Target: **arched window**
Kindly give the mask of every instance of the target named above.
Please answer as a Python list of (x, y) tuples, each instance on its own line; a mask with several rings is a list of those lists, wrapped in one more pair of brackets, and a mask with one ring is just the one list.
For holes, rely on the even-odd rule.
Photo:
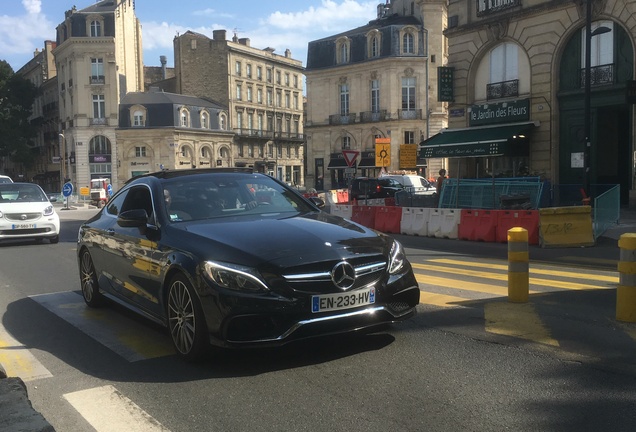
[(210, 128), (209, 115), (208, 113), (204, 111), (201, 115), (201, 127), (204, 129), (208, 129)]
[(493, 49), (490, 54), (490, 83), (497, 83), (519, 79), (519, 71), (518, 66), (519, 62), (518, 47), (515, 43), (503, 43)]
[(229, 151), (227, 147), (221, 147), (219, 150), (219, 154), (220, 158), (225, 159), (229, 159), (230, 153), (229, 155)]
[(411, 32), (407, 32), (403, 34), (402, 49), (402, 53), (405, 54), (414, 54), (415, 52), (414, 41), (414, 37), (412, 33)]
[(349, 51), (350, 43), (347, 38), (341, 38), (336, 41), (337, 53), (337, 58), (336, 60), (338, 64), (349, 63)]
[(89, 169), (91, 178), (111, 177), (112, 168), (111, 159), (111, 144), (109, 139), (102, 135), (97, 135), (90, 140), (89, 145)]
[(377, 36), (373, 36), (371, 42), (371, 57), (375, 57), (379, 56), (379, 41)]
[(97, 20), (93, 20), (90, 24), (90, 36), (93, 37), (101, 37), (102, 35), (101, 22)]
[(222, 130), (226, 130), (227, 126), (227, 119), (225, 114), (220, 114), (219, 117), (219, 128)]
[(185, 127), (189, 127), (189, 113), (187, 109), (181, 109), (180, 114), (180, 126)]
[(135, 110), (133, 114), (133, 126), (138, 127), (144, 126), (144, 115), (143, 111), (139, 110)]
[(110, 140), (106, 137), (102, 135), (94, 136), (90, 141), (89, 148), (89, 155), (110, 155), (111, 151), (111, 145)]

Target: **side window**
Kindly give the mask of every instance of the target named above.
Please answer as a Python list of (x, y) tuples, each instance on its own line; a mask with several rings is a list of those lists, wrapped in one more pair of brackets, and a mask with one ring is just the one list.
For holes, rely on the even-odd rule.
[(144, 209), (149, 216), (152, 214), (152, 201), (150, 191), (147, 187), (143, 186), (136, 186), (129, 189), (128, 193), (122, 205), (120, 212), (135, 209)]
[(107, 213), (111, 215), (116, 216), (121, 212), (122, 205), (129, 191), (127, 190), (119, 194), (110, 201), (106, 209)]

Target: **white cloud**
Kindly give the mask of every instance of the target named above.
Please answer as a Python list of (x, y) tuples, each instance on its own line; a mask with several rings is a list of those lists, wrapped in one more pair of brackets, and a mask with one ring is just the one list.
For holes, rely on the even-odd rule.
[[(335, 31), (336, 32), (357, 27), (375, 18), (376, 12), (377, 1), (365, 2), (359, 2), (351, 0), (345, 0), (340, 4), (332, 0), (322, 0), (321, 6), (316, 8), (312, 6), (308, 10), (297, 12), (283, 13), (278, 11), (269, 15), (265, 21), (266, 24), (273, 26), (277, 28), (307, 32), (315, 34), (318, 33)], [(330, 34), (324, 34), (325, 37)]]
[(39, 14), (41, 11), (41, 0), (22, 0), (22, 3), (28, 14)]

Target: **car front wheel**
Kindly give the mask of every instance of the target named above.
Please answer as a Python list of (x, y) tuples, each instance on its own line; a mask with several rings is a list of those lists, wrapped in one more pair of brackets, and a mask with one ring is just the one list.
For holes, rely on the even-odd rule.
[(168, 324), (171, 337), (173, 344), (179, 355), (190, 361), (200, 360), (204, 353), (209, 347), (206, 334), (206, 327), (201, 306), (192, 286), (185, 276), (180, 274), (174, 277), (171, 281), (169, 287), (167, 304)]
[(80, 278), (82, 295), (87, 305), (91, 307), (100, 307), (103, 303), (103, 297), (99, 290), (96, 273), (91, 256), (88, 250), (84, 249), (81, 255), (80, 262)]

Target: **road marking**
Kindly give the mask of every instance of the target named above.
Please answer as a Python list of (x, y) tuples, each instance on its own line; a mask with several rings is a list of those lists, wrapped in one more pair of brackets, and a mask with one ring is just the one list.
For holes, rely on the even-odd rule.
[(558, 347), (560, 343), (551, 337), (549, 330), (542, 322), (533, 305), (528, 303), (489, 302), (484, 305), (485, 327), (487, 332), (529, 340), (540, 343)]
[(420, 291), (420, 304), (427, 304), (437, 306), (445, 307), (449, 307), (458, 306), (457, 302), (458, 303), (464, 303), (468, 301), (467, 299), (460, 297), (453, 296), (442, 294), (429, 292), (425, 291)]
[(114, 387), (110, 385), (79, 391), (72, 393), (65, 394), (64, 397), (87, 421), (98, 432), (119, 432), (123, 431), (140, 432), (152, 432), (156, 431), (169, 432), (166, 428), (132, 401), (124, 396)]
[[(442, 287), (481, 293), (488, 294), (499, 297), (508, 296), (508, 290), (507, 286), (502, 286), (472, 282), (456, 279), (452, 279), (444, 277), (439, 277), (415, 273), (416, 279), (420, 284), (438, 286)], [(530, 293), (535, 294), (540, 293), (537, 291), (532, 291), (531, 289)], [(463, 300), (476, 300), (467, 298)]]
[[(530, 274), (535, 274), (556, 276), (581, 279), (608, 282), (618, 285), (619, 279), (618, 275), (611, 276), (607, 275), (565, 271), (559, 270), (552, 270), (534, 267), (530, 262)], [(458, 265), (472, 267), (486, 268), (498, 270), (507, 271), (507, 264), (494, 264), (479, 262), (470, 262), (458, 260), (444, 259), (433, 259), (427, 261), (431, 262), (445, 264)]]
[(167, 336), (129, 318), (116, 311), (106, 307), (99, 309), (89, 308), (77, 292), (69, 291), (59, 293), (31, 296), (32, 299), (56, 315), (63, 319), (128, 361), (132, 362), (171, 355), (175, 353), (173, 348)]
[(52, 375), (35, 357), (27, 348), (16, 340), (0, 325), (0, 363), (4, 368), (8, 376), (21, 378), (25, 382), (39, 379), (52, 377)]
[[(494, 280), (501, 281), (507, 281), (508, 277), (508, 274), (494, 274), (491, 272), (482, 272), (453, 267), (446, 267), (438, 265), (432, 265), (412, 263), (412, 268), (420, 270), (428, 270), (433, 272), (446, 273), (452, 273), (456, 275), (468, 276)], [(534, 285), (573, 290), (585, 290), (614, 289), (614, 286), (602, 286), (553, 280), (529, 277), (529, 281), (530, 285)]]

